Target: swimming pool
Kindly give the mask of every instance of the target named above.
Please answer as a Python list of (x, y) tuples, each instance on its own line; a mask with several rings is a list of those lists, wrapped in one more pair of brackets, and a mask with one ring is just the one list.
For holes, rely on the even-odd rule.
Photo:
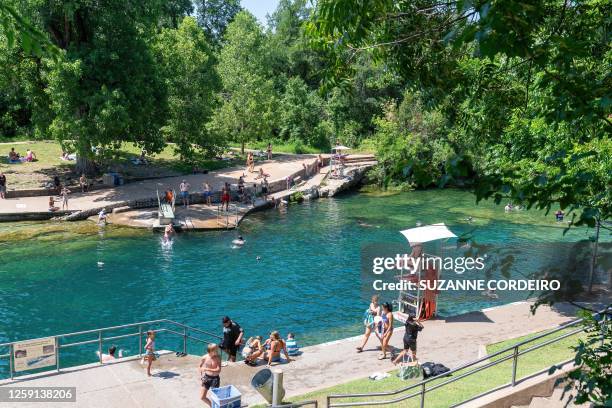
[[(353, 194), (290, 206), (287, 211), (271, 210), (250, 215), (236, 231), (179, 234), (171, 247), (161, 246), (160, 235), (146, 231), (108, 227), (101, 229), (89, 223), (0, 225), (0, 322), (0, 342), (24, 339), (160, 318), (169, 318), (201, 329), (220, 332), (220, 317), (228, 315), (240, 323), (249, 335), (266, 335), (270, 330), (293, 331), (301, 344), (312, 344), (360, 334), (362, 313), (366, 306), (360, 298), (360, 249), (369, 243), (406, 243), (398, 231), (422, 223), (444, 222), (457, 234), (472, 232), (478, 242), (499, 245), (524, 245), (524, 259), (537, 259), (538, 249), (529, 250), (537, 243), (564, 242), (584, 240), (593, 233), (585, 228), (571, 230), (564, 236), (553, 215), (525, 211), (505, 214), (502, 207), (489, 203), (476, 204), (471, 193), (452, 190), (431, 190), (384, 196)], [(452, 315), (527, 298), (530, 293), (514, 292), (495, 301), (473, 292), (454, 292), (440, 299), (439, 311), (443, 315)], [(231, 242), (240, 233), (248, 241), (242, 249), (232, 248)]]

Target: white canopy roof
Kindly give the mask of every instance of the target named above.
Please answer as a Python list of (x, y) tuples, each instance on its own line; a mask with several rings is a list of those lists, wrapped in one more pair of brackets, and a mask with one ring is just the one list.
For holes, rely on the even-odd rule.
[(438, 223), (430, 225), (400, 231), (411, 244), (422, 243), (441, 239), (457, 237), (456, 235), (447, 228), (444, 223)]
[(351, 148), (341, 145), (336, 145), (338, 146), (334, 146), (333, 149), (334, 150), (338, 151), (339, 150), (350, 150)]

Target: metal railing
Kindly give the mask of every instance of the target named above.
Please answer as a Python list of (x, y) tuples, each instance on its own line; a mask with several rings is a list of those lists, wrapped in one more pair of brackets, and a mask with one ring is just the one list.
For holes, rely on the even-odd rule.
[(219, 204), (217, 207), (217, 225), (220, 225), (226, 228), (233, 228), (237, 227), (238, 223), (238, 206), (235, 204), (229, 204), (229, 210), (225, 211), (223, 209), (223, 204)]
[[(534, 345), (523, 350), (519, 350), (520, 347), (556, 333), (566, 330), (583, 322), (581, 318), (534, 337), (517, 343), (509, 347), (466, 364), (442, 374), (394, 391), (373, 393), (327, 395), (327, 408), (381, 405), (388, 405), (404, 401), (419, 396), (421, 408), (425, 407), (425, 397), (427, 393), (509, 360), (512, 360), (512, 373), (510, 382), (472, 397), (464, 401), (456, 403), (453, 407), (463, 404), (504, 388), (513, 387), (523, 379), (547, 372), (549, 368), (533, 373), (517, 380), (518, 357), (584, 331), (584, 328), (579, 328), (546, 341)], [(414, 392), (392, 399), (349, 402), (332, 402), (332, 400), (354, 398), (390, 397), (410, 391)], [(607, 308), (593, 315), (595, 316), (603, 316), (603, 326), (611, 324), (606, 315), (612, 312), (612, 308)], [(472, 369), (439, 383), (431, 385), (433, 381), (458, 373), (472, 367)], [(555, 364), (561, 366), (572, 362), (575, 358)], [(499, 357), (493, 361), (488, 360)], [(510, 352), (511, 354), (503, 355)]]
[(316, 400), (310, 400), (306, 401), (303, 401), (294, 403), (290, 403), (281, 405), (268, 405), (268, 408), (300, 408), (300, 407), (312, 405), (314, 408), (318, 408), (318, 401)]
[[(134, 337), (138, 337), (139, 357), (143, 356), (143, 338), (148, 330), (153, 330), (156, 334), (161, 333), (166, 333), (182, 338), (182, 352), (187, 353), (189, 340), (204, 344), (212, 342), (218, 342), (223, 338), (215, 334), (167, 319), (155, 320), (89, 330), (44, 337), (45, 338), (51, 337), (55, 339), (56, 366), (55, 371), (60, 372), (60, 362), (61, 350), (72, 347), (93, 344), (98, 344), (98, 362), (102, 364), (103, 343), (107, 342)], [(15, 344), (24, 342), (24, 340), (20, 341), (0, 343), (0, 349), (8, 347), (9, 352), (4, 354), (0, 354), (0, 360), (5, 359), (9, 359), (9, 371), (10, 379), (14, 378), (15, 373), (13, 360), (14, 346)], [(124, 329), (133, 329), (133, 332), (119, 335), (105, 336), (105, 333), (114, 332)], [(86, 340), (68, 342), (64, 342), (68, 338), (80, 337), (81, 336), (92, 336)], [(207, 336), (207, 340), (193, 335), (195, 334)], [(221, 355), (223, 359), (223, 351)]]

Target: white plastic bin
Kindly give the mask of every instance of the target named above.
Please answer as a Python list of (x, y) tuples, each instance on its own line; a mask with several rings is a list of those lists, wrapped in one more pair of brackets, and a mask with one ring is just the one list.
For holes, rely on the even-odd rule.
[(241, 408), (241, 394), (237, 388), (232, 385), (229, 385), (218, 388), (214, 388), (210, 389), (209, 398), (211, 402), (211, 408)]

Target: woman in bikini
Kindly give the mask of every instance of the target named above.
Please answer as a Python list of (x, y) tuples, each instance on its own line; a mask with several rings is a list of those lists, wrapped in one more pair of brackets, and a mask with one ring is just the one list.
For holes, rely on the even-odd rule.
[[(362, 352), (364, 347), (367, 343), (372, 331), (375, 327), (374, 318), (377, 316), (381, 316), (381, 307), (378, 303), (379, 299), (379, 295), (373, 295), (369, 307), (364, 316), (364, 322), (365, 330), (363, 342), (360, 346), (356, 348), (358, 353)], [(378, 333), (375, 329), (375, 333), (378, 334)]]
[(393, 333), (393, 329), (394, 319), (392, 311), (392, 306), (387, 302), (382, 305), (382, 320), (383, 324), (382, 347), (382, 351), (379, 360), (387, 358), (387, 350), (389, 342)]
[(220, 360), (218, 346), (213, 343), (208, 345), (206, 355), (202, 357), (198, 370), (198, 371), (201, 376), (201, 381), (202, 387), (200, 396), (201, 400), (210, 406), (212, 402), (207, 398), (208, 391), (212, 388), (219, 388), (220, 384), (221, 358)]
[(279, 331), (273, 331), (270, 335), (270, 349), (268, 352), (268, 367), (274, 362), (281, 362), (281, 350), (284, 352), (287, 362), (290, 362), (291, 360), (288, 354), (284, 340), (280, 336)]

